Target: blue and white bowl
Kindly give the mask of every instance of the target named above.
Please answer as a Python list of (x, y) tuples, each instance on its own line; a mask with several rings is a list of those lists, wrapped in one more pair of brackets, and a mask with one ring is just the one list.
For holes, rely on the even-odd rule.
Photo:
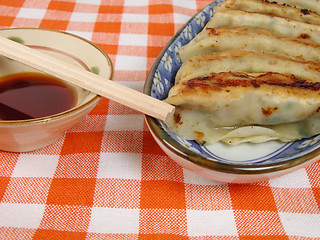
[[(221, 143), (217, 143), (210, 146), (202, 146), (194, 141), (188, 141), (181, 138), (169, 130), (163, 121), (146, 116), (146, 122), (154, 138), (159, 145), (166, 153), (171, 158), (183, 167), (213, 180), (224, 182), (230, 182), (243, 183), (263, 181), (275, 177), (283, 175), (312, 163), (317, 160), (320, 153), (320, 135), (290, 143), (284, 143), (277, 141), (271, 141), (259, 144), (253, 144), (245, 143), (235, 146), (231, 146)], [(201, 31), (212, 16), (212, 11), (215, 5), (220, 4), (221, 0), (212, 3), (199, 12), (186, 23), (175, 35), (169, 42), (158, 57), (150, 71), (144, 87), (144, 93), (161, 100), (166, 98), (171, 87), (173, 86), (176, 73), (181, 66), (181, 62), (177, 54), (180, 47), (186, 44), (192, 39)]]

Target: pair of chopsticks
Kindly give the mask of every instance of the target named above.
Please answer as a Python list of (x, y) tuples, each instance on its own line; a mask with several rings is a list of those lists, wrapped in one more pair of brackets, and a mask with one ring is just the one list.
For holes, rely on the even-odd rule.
[(65, 62), (33, 49), (3, 37), (0, 37), (0, 54), (4, 56), (39, 70), (90, 91), (102, 96), (110, 99), (136, 110), (152, 117), (165, 121), (174, 111), (174, 106), (171, 105), (147, 95), (102, 77), (81, 68)]

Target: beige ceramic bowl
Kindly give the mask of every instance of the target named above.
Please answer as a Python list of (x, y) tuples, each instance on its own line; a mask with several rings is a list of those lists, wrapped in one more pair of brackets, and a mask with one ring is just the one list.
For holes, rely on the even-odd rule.
[[(31, 151), (42, 148), (56, 141), (68, 130), (80, 122), (95, 106), (100, 101), (101, 97), (95, 94), (77, 87), (73, 86), (76, 90), (77, 98), (76, 106), (66, 111), (46, 117), (27, 120), (12, 120), (8, 121), (0, 120), (0, 150), (6, 151), (19, 152)], [(111, 79), (113, 74), (113, 69), (111, 61), (104, 51), (92, 43), (80, 37), (64, 32), (41, 29), (19, 28), (17, 29), (4, 29), (0, 30), (0, 36), (6, 37), (30, 47), (46, 53), (72, 64), (78, 65), (107, 79)], [(33, 69), (4, 57), (0, 56), (0, 77), (11, 74), (23, 72), (38, 72)]]

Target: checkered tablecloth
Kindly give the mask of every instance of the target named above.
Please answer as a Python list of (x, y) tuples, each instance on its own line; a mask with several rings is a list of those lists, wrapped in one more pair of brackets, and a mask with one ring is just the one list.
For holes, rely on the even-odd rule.
[[(210, 181), (180, 167), (157, 146), (146, 126), (142, 114), (107, 99), (102, 99), (95, 109), (78, 125), (70, 130), (55, 144), (37, 151), (26, 153), (16, 153), (0, 152), (0, 239), (127, 239), (320, 239), (320, 161), (285, 176), (265, 182), (254, 184), (226, 184)], [(193, 15), (211, 1), (203, 0), (39, 0), (0, 0), (0, 27), (34, 27), (64, 30), (81, 36), (94, 42), (108, 53), (114, 65), (114, 79), (120, 83), (141, 91), (148, 71), (163, 47), (179, 28)]]

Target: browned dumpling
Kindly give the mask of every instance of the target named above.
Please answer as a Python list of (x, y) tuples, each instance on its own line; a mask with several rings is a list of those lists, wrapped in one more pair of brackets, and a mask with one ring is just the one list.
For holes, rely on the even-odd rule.
[(283, 74), (294, 75), (299, 78), (304, 79), (309, 79), (313, 81), (320, 81), (320, 64), (315, 62), (295, 60), (287, 57), (274, 54), (268, 54), (249, 51), (237, 50), (230, 50), (226, 51), (216, 52), (201, 55), (197, 55), (189, 59), (181, 66), (176, 75), (176, 83), (182, 81), (193, 78), (198, 77), (212, 73), (223, 72), (235, 72), (239, 71), (252, 73), (277, 72)]
[[(306, 11), (311, 11), (315, 12), (320, 13), (320, 7), (319, 0), (273, 0), (269, 2), (271, 2), (275, 3), (288, 5), (294, 7), (296, 7), (300, 9), (304, 9)], [(263, 2), (267, 0), (262, 0)]]
[(277, 35), (265, 29), (246, 26), (241, 26), (239, 27), (228, 27), (206, 28), (194, 39), (180, 49), (179, 54), (181, 61), (184, 62), (193, 56), (209, 53), (235, 49), (239, 49), (264, 53), (273, 53), (295, 58), (302, 60), (320, 62), (320, 44), (311, 41), (307, 41), (290, 37), (285, 37)]
[[(319, 1), (315, 0), (308, 0), (294, 1), (290, 0), (284, 1), (280, 1), (282, 4), (276, 4), (277, 1), (271, 1), (261, 0), (227, 0), (214, 8), (214, 13), (219, 11), (234, 10), (241, 10), (249, 12), (259, 13), (267, 15), (282, 17), (306, 23), (318, 25), (320, 24), (320, 15), (313, 11), (307, 9), (311, 9), (310, 6), (316, 10), (319, 8)], [(296, 3), (300, 2), (300, 8), (296, 7), (296, 4), (291, 5), (293, 6), (288, 5), (295, 2)], [(286, 2), (288, 4), (283, 4)]]
[[(171, 90), (168, 97), (165, 101), (176, 106), (175, 115), (168, 124), (171, 129), (185, 139), (195, 139), (200, 142), (213, 143), (218, 140), (223, 140), (233, 144), (249, 140), (249, 137), (255, 137), (255, 142), (259, 142), (268, 138), (290, 141), (312, 136), (320, 131), (319, 111), (320, 107), (320, 83), (307, 80), (298, 79), (292, 75), (286, 75), (271, 72), (258, 74), (250, 74), (242, 72), (223, 72), (219, 73), (213, 73), (209, 75), (178, 82)], [(236, 130), (238, 132), (246, 126), (256, 126), (255, 128), (246, 128), (245, 135), (238, 135), (238, 140), (230, 140), (230, 136), (225, 136)], [(257, 136), (257, 126), (260, 126), (259, 131), (260, 137)], [(306, 127), (312, 123), (313, 124), (310, 128)]]
[(208, 22), (207, 27), (228, 27), (245, 26), (258, 27), (266, 29), (271, 31), (276, 34), (283, 36), (300, 38), (305, 39), (309, 39), (318, 43), (320, 43), (320, 29), (319, 25), (305, 23), (286, 18), (269, 15), (265, 15), (260, 13), (256, 13), (248, 12), (240, 10), (231, 10), (227, 11), (219, 11), (215, 13), (213, 18)]

